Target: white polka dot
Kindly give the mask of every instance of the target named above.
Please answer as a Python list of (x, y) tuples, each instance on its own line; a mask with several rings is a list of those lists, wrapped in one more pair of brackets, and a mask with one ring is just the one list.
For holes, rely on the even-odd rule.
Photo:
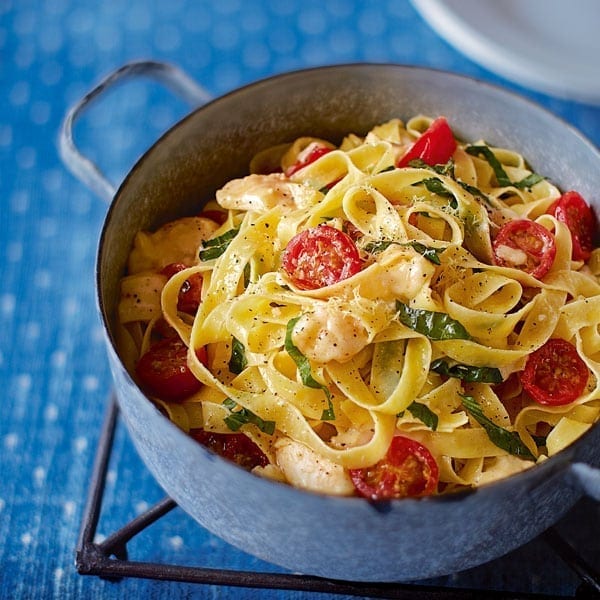
[(77, 299), (73, 298), (69, 298), (65, 301), (64, 308), (67, 317), (71, 317), (76, 315), (80, 312), (80, 307)]
[(68, 16), (66, 23), (68, 31), (73, 34), (77, 35), (86, 34), (92, 31), (94, 28), (95, 19), (93, 14), (89, 10), (82, 8), (74, 8)]
[(64, 575), (64, 569), (60, 567), (59, 567), (54, 570), (54, 578), (57, 583), (61, 581)]
[(300, 12), (298, 20), (298, 26), (301, 31), (308, 35), (318, 35), (323, 33), (326, 31), (327, 21), (324, 14), (321, 10), (311, 9)]
[(35, 485), (39, 486), (43, 485), (44, 482), (46, 477), (46, 471), (43, 467), (39, 466), (41, 467), (36, 467), (33, 472), (33, 478)]
[(44, 415), (45, 419), (49, 422), (54, 422), (57, 420), (59, 412), (58, 408), (54, 403), (50, 403), (45, 406)]
[(49, 86), (55, 85), (62, 79), (63, 69), (62, 65), (59, 63), (54, 61), (50, 61), (42, 65), (40, 73), (40, 78), (42, 82)]
[(386, 21), (380, 13), (376, 11), (365, 12), (359, 15), (358, 22), (358, 26), (359, 30), (368, 35), (373, 37), (380, 36), (385, 31)]
[(169, 52), (177, 50), (181, 45), (181, 36), (179, 32), (179, 29), (171, 25), (166, 25), (156, 29), (154, 36), (154, 42), (158, 49), (165, 52)]
[(70, 518), (73, 517), (76, 511), (76, 504), (73, 500), (68, 500), (64, 502), (63, 507), (63, 513), (66, 518)]
[(19, 442), (19, 438), (18, 434), (14, 433), (10, 433), (4, 436), (4, 447), (8, 450), (14, 450), (17, 446)]
[(102, 543), (106, 538), (106, 537), (104, 534), (100, 533), (97, 532), (94, 537), (94, 542), (98, 544), (98, 543)]
[(14, 56), (14, 61), (17, 67), (23, 70), (28, 69), (35, 61), (36, 56), (36, 52), (34, 44), (30, 42), (23, 42), (17, 49)]
[(75, 450), (78, 453), (82, 453), (86, 450), (88, 446), (88, 442), (87, 438), (80, 436), (74, 440), (74, 444)]
[(259, 69), (267, 66), (270, 59), (270, 53), (268, 48), (263, 44), (254, 43), (248, 45), (245, 49), (242, 57), (244, 65), (250, 68), (255, 68)]
[(57, 169), (50, 169), (43, 172), (41, 176), (42, 185), (46, 191), (50, 192), (54, 192), (60, 190), (63, 184), (63, 175), (61, 171)]
[(41, 238), (49, 238), (53, 237), (58, 233), (59, 227), (57, 220), (49, 217), (41, 218), (38, 225), (39, 234)]
[(107, 483), (114, 484), (117, 480), (117, 474), (115, 470), (110, 470), (107, 472), (106, 479)]
[(15, 33), (19, 34), (21, 36), (26, 36), (34, 32), (37, 24), (37, 16), (36, 12), (29, 10), (16, 11), (12, 27)]
[(67, 357), (66, 353), (62, 350), (57, 350), (53, 352), (50, 358), (50, 361), (53, 367), (58, 368), (64, 367), (67, 361)]
[(92, 199), (90, 196), (78, 195), (71, 204), (73, 212), (78, 215), (84, 216), (90, 213), (92, 203)]
[(97, 48), (101, 51), (106, 52), (112, 51), (117, 49), (121, 46), (122, 42), (121, 34), (117, 28), (105, 24), (103, 24), (94, 28), (94, 36)]
[(39, 339), (40, 335), (41, 327), (38, 322), (30, 322), (24, 325), (24, 337), (29, 341), (35, 341)]
[(36, 272), (35, 271), (33, 279), (35, 286), (41, 289), (49, 289), (52, 284), (52, 276), (50, 271), (46, 270), (40, 270)]
[(40, 125), (44, 125), (49, 121), (51, 113), (51, 107), (49, 103), (44, 101), (37, 101), (32, 104), (30, 110), (30, 115), (31, 121), (35, 124)]
[(13, 136), (12, 129), (11, 125), (0, 125), (0, 146), (10, 146), (13, 141)]
[(10, 102), (13, 107), (18, 107), (27, 104), (30, 98), (30, 86), (29, 82), (25, 81), (21, 81), (14, 84), (9, 93), (8, 97)]
[(12, 195), (10, 201), (11, 207), (14, 212), (20, 214), (26, 213), (29, 208), (29, 202), (30, 200), (28, 192), (24, 190), (16, 190)]
[(35, 167), (37, 160), (37, 153), (34, 147), (27, 147), (20, 148), (17, 152), (15, 157), (18, 167), (24, 170), (27, 170)]
[(6, 505), (4, 499), (0, 498), (0, 511), (1, 513), (4, 509)]
[(174, 550), (179, 550), (183, 547), (184, 543), (183, 537), (176, 535), (169, 538), (169, 543)]
[(19, 389), (23, 392), (27, 392), (31, 389), (32, 383), (32, 375), (25, 373), (16, 376), (16, 382)]
[(148, 503), (144, 501), (139, 501), (141, 502), (136, 503), (135, 508), (136, 514), (139, 515), (145, 512), (149, 509), (149, 505)]
[(99, 387), (99, 382), (98, 377), (94, 376), (86, 376), (83, 381), (83, 386), (85, 391), (91, 392), (96, 391)]
[(38, 42), (41, 48), (45, 53), (52, 54), (57, 52), (62, 48), (63, 42), (63, 33), (61, 28), (48, 24), (45, 27), (41, 28), (37, 35)]
[(7, 316), (11, 315), (14, 311), (16, 304), (16, 297), (12, 294), (5, 294), (0, 297), (0, 309), (3, 314)]
[(214, 47), (219, 50), (230, 50), (236, 47), (239, 42), (239, 32), (237, 26), (232, 22), (219, 22), (214, 28), (211, 33), (212, 33), (211, 40)]
[(128, 30), (132, 32), (142, 32), (150, 30), (152, 23), (151, 12), (146, 5), (133, 5), (125, 16), (125, 25)]
[(33, 540), (33, 536), (28, 532), (22, 534), (20, 539), (21, 539), (22, 544), (26, 546), (30, 545)]
[(21, 242), (10, 242), (7, 247), (7, 259), (11, 262), (15, 263), (21, 261), (23, 254), (23, 246)]

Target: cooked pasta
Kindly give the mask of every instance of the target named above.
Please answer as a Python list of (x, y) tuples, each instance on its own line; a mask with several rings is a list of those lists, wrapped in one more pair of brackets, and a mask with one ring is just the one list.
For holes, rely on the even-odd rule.
[[(249, 176), (228, 182), (198, 216), (183, 218), (152, 233), (140, 232), (135, 240), (119, 306), (120, 346), (123, 361), (145, 391), (177, 426), (194, 435), (247, 437), (263, 459), (252, 465), (256, 473), (318, 492), (348, 495), (357, 493), (374, 499), (450, 492), (487, 483), (529, 467), (560, 451), (590, 428), (600, 415), (599, 251), (593, 247), (593, 215), (583, 200), (574, 226), (572, 208), (561, 211), (565, 196), (551, 181), (533, 172), (518, 151), (490, 146), (484, 141), (457, 142), (444, 118), (417, 116), (404, 123), (397, 118), (373, 128), (366, 136), (350, 134), (338, 145), (312, 137), (264, 150), (251, 161)], [(178, 339), (191, 384), (172, 394), (181, 381), (168, 379), (165, 390), (139, 365), (158, 341)], [(199, 301), (189, 310), (180, 301), (191, 287), (197, 288)]]

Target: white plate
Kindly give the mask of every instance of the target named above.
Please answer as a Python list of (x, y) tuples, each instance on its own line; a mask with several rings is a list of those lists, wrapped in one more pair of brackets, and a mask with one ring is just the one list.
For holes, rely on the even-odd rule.
[(560, 97), (600, 105), (600, 0), (412, 0), (414, 6), (435, 31), (471, 59), (492, 71), (524, 86)]

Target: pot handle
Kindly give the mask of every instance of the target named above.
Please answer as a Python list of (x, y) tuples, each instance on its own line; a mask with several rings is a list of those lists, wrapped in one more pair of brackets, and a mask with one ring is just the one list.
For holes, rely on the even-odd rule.
[(93, 161), (83, 155), (78, 149), (73, 138), (73, 126), (80, 116), (105, 92), (111, 87), (128, 79), (145, 76), (158, 81), (177, 94), (193, 106), (199, 106), (212, 99), (211, 95), (207, 92), (178, 67), (166, 63), (154, 61), (135, 61), (126, 64), (111, 73), (102, 80), (67, 112), (60, 129), (58, 142), (60, 155), (65, 165), (70, 171), (77, 178), (105, 201), (110, 202), (116, 193), (116, 186), (111, 183)]
[(600, 470), (584, 463), (573, 463), (570, 468), (571, 475), (575, 481), (576, 485), (590, 497), (600, 502)]

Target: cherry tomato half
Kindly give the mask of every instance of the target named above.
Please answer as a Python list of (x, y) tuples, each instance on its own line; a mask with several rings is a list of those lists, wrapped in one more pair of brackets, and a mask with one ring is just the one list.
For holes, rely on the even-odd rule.
[(589, 376), (589, 370), (573, 345), (565, 340), (558, 338), (552, 338), (528, 357), (525, 368), (520, 375), (522, 385), (526, 392), (539, 404), (555, 406), (568, 404), (580, 397), (586, 387)]
[(439, 469), (435, 460), (427, 448), (415, 440), (401, 436), (395, 436), (385, 457), (373, 466), (365, 468), (350, 470), (350, 476), (358, 493), (362, 496), (374, 500), (378, 500), (431, 495), (436, 491), (439, 479)]
[(572, 256), (573, 260), (588, 260), (594, 247), (594, 240), (596, 233), (596, 221), (595, 216), (591, 208), (577, 191), (568, 191), (561, 196), (557, 201), (552, 204), (548, 211), (548, 213), (556, 217), (557, 220), (564, 223), (568, 228), (571, 234), (572, 240)]
[[(195, 314), (197, 310), (201, 300), (202, 283), (203, 279), (201, 273), (196, 273), (184, 282), (179, 291), (177, 307), (179, 311), (191, 314)], [(179, 263), (171, 263), (163, 268), (161, 272), (169, 278), (184, 269), (187, 268), (185, 264)]]
[(551, 268), (556, 254), (556, 246), (554, 238), (551, 232), (541, 225), (528, 219), (512, 220), (501, 228), (493, 242), (493, 248), (495, 263), (500, 266), (519, 269), (539, 279), (543, 278)]
[(258, 446), (249, 437), (242, 433), (224, 433), (208, 432), (200, 429), (190, 431), (190, 434), (196, 441), (210, 449), (216, 453), (236, 463), (246, 469), (250, 470), (257, 466), (266, 466), (269, 462), (267, 457)]
[(290, 240), (282, 256), (282, 266), (292, 281), (298, 288), (306, 290), (316, 289), (339, 282), (352, 276), (361, 270), (361, 261), (357, 247), (349, 235), (337, 229), (327, 225), (321, 225), (300, 232)]
[(428, 128), (415, 142), (398, 162), (397, 167), (407, 167), (412, 160), (420, 159), (430, 166), (438, 164), (445, 164), (452, 156), (456, 148), (456, 141), (450, 127), (444, 117), (438, 117), (432, 122)]
[(314, 162), (322, 156), (332, 151), (332, 148), (325, 146), (314, 144), (312, 148), (308, 149), (308, 152), (304, 155), (292, 165), (285, 170), (285, 175), (289, 177), (299, 170)]
[[(150, 394), (167, 401), (179, 401), (183, 400), (199, 390), (202, 384), (195, 377), (187, 365), (187, 347), (179, 337), (170, 337), (159, 341), (151, 346), (145, 354), (141, 357), (136, 366), (136, 373), (144, 389)], [(196, 355), (200, 361), (206, 364), (206, 349), (202, 347), (196, 351)]]

